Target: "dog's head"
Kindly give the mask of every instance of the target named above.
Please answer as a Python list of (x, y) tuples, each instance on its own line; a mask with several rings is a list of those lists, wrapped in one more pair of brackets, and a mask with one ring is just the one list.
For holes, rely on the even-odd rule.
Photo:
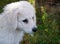
[[(26, 1), (19, 1), (21, 2), (14, 3), (13, 2), (10, 6), (11, 7), (10, 12), (11, 10), (14, 11), (12, 15), (15, 14), (17, 14), (17, 27), (18, 29), (23, 31), (27, 33), (37, 32), (36, 31), (36, 19), (35, 10), (33, 6), (29, 3)], [(9, 7), (8, 5), (7, 9), (5, 7), (5, 11), (6, 10), (10, 9), (9, 8)], [(15, 4), (15, 5), (14, 6), (14, 4)]]
[(36, 32), (36, 20), (35, 11), (32, 5), (27, 2), (19, 2), (23, 5), (22, 6), (19, 11), (21, 12), (18, 12), (18, 16), (17, 21), (18, 21), (18, 25), (17, 25), (19, 29), (23, 30), (24, 32), (29, 33)]

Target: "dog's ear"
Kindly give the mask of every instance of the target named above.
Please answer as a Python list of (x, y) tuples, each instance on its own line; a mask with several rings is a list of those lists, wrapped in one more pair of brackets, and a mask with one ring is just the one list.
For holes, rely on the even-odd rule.
[(5, 14), (7, 23), (8, 29), (13, 29), (14, 31), (17, 27), (17, 14), (13, 11), (6, 11)]

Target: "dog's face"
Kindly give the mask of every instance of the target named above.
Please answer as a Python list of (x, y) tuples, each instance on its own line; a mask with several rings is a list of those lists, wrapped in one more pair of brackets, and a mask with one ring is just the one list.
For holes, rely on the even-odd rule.
[[(16, 29), (17, 28), (20, 30), (25, 31), (23, 32), (29, 33), (36, 32), (36, 22), (35, 9), (34, 8), (29, 2), (25, 1), (19, 1), (21, 2), (17, 2), (9, 4), (6, 6), (5, 6), (4, 10), (8, 12), (9, 14), (10, 12), (10, 16), (14, 15), (12, 21), (13, 23), (11, 24), (17, 24), (16, 25)], [(14, 25), (13, 25), (14, 29), (15, 27)], [(12, 18), (12, 17), (11, 16), (11, 18)], [(14, 19), (14, 20), (13, 21), (13, 19)], [(18, 22), (16, 22), (16, 21), (17, 21)], [(15, 22), (15, 23), (14, 23), (14, 22)]]
[(19, 13), (18, 11), (18, 14), (17, 19), (18, 23), (17, 27), (21, 30), (27, 33), (32, 33), (36, 31), (36, 21), (35, 10), (34, 10), (31, 8), (25, 8), (22, 10), (21, 8)]

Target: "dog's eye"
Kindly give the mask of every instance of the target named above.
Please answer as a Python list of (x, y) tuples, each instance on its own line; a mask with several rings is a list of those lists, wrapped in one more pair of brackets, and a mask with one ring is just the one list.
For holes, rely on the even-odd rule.
[(34, 17), (31, 18), (34, 19)]
[(28, 23), (28, 20), (26, 19), (23, 20), (24, 23)]
[(34, 17), (31, 18), (34, 20)]

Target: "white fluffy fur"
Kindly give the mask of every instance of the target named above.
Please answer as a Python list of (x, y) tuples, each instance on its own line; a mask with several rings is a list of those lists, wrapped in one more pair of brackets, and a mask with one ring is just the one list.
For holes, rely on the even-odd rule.
[[(31, 35), (32, 31), (32, 28), (35, 27), (36, 27), (36, 20), (34, 7), (28, 2), (26, 1), (19, 1), (21, 2), (16, 2), (9, 4), (4, 7), (4, 12), (1, 13), (0, 18), (0, 44), (19, 44), (19, 43), (23, 38), (24, 33), (27, 32), (25, 33), (30, 33)], [(28, 23), (27, 24), (23, 22), (24, 19), (28, 19)], [(32, 18), (33, 17), (35, 18)]]

